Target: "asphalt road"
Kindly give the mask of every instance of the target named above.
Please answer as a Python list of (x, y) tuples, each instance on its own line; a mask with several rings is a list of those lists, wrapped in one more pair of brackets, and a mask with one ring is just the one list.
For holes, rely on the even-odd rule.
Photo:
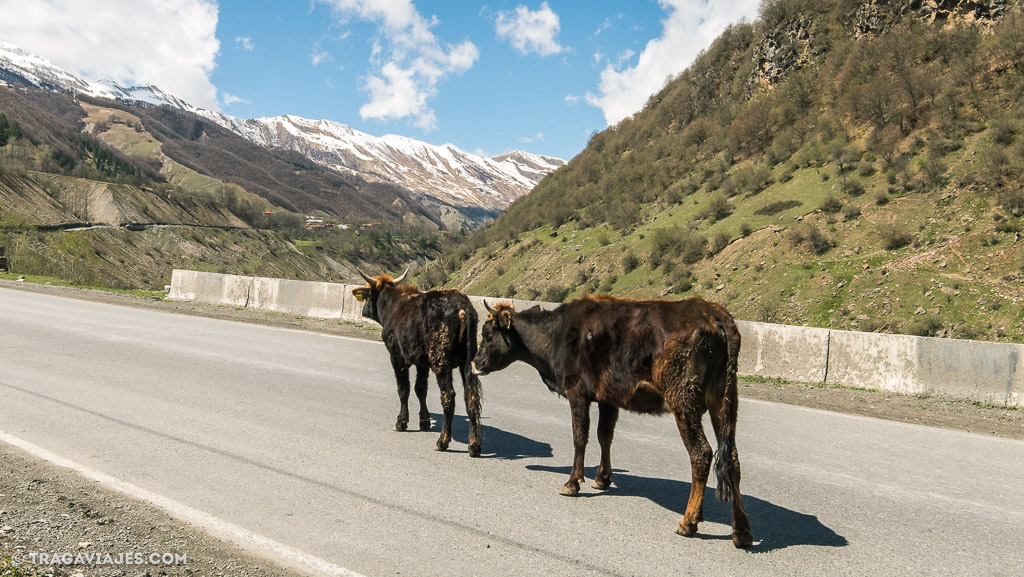
[[(101, 472), (364, 575), (866, 575), (1022, 575), (1024, 566), (1024, 442), (741, 399), (738, 444), (743, 471), (743, 493), (756, 541), (751, 551), (736, 550), (729, 540), (730, 507), (708, 498), (698, 538), (674, 535), (689, 489), (689, 465), (672, 418), (622, 414), (613, 447), (614, 487), (601, 493), (585, 485), (581, 497), (565, 498), (556, 492), (568, 475), (572, 450), (568, 405), (543, 387), (533, 370), (522, 364), (484, 378), (484, 456), (476, 460), (465, 455), (467, 430), (460, 390), (452, 448), (446, 453), (434, 452), (440, 405), (433, 379), (428, 400), (436, 421), (433, 432), (393, 432), (397, 401), (392, 372), (382, 343), (102, 304), (0, 288), (0, 430)], [(592, 479), (599, 451), (593, 432), (586, 474)]]

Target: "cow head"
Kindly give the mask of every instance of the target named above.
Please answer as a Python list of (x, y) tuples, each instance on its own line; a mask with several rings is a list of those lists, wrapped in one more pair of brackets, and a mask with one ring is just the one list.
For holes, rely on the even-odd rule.
[(504, 369), (518, 358), (522, 344), (514, 329), (516, 312), (512, 304), (508, 303), (500, 303), (493, 308), (484, 301), (484, 305), (488, 316), (481, 329), (481, 343), (472, 364), (473, 372), (480, 375)]
[(395, 286), (402, 282), (406, 277), (408, 273), (408, 268), (404, 273), (397, 278), (393, 278), (385, 274), (380, 274), (375, 277), (371, 277), (360, 271), (358, 271), (367, 283), (365, 287), (353, 289), (352, 293), (358, 301), (363, 303), (362, 316), (381, 323), (378, 312), (378, 302), (379, 296), (384, 289)]

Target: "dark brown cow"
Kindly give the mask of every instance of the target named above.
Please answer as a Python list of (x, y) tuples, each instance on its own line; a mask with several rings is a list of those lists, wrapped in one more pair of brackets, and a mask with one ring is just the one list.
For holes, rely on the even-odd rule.
[(596, 400), (599, 408), (598, 435), (602, 455), (593, 487), (607, 489), (613, 476), (609, 453), (619, 409), (643, 413), (672, 412), (690, 457), (692, 484), (686, 511), (676, 530), (681, 535), (693, 535), (703, 519), (703, 500), (713, 454), (703, 430), (702, 415), (709, 410), (718, 445), (716, 468), (718, 500), (733, 502), (733, 541), (736, 547), (750, 547), (752, 536), (740, 493), (740, 465), (735, 443), (737, 412), (737, 359), (741, 340), (734, 320), (723, 306), (697, 298), (678, 301), (625, 299), (603, 296), (577, 298), (548, 312), (537, 307), (517, 312), (511, 304), (485, 305), (490, 314), (482, 328), (482, 342), (473, 364), (474, 373), (483, 374), (499, 370), (518, 360), (534, 366), (549, 389), (568, 398), (571, 407), (575, 456), (569, 479), (559, 491), (564, 495), (577, 495), (583, 475), (584, 455), (590, 429), (589, 405)]
[(366, 287), (353, 289), (354, 296), (364, 304), (362, 315), (381, 324), (383, 340), (387, 347), (396, 377), (401, 406), (395, 429), (403, 432), (408, 427), (409, 367), (416, 366), (415, 390), (420, 406), (420, 430), (428, 430), (431, 424), (426, 402), (428, 368), (434, 372), (440, 389), (444, 418), (441, 434), (434, 449), (446, 451), (451, 440), (451, 425), (456, 398), (451, 371), (458, 367), (462, 380), (470, 429), (468, 453), (474, 458), (481, 454), (480, 432), (481, 388), (479, 379), (471, 371), (471, 362), (476, 352), (477, 314), (467, 296), (455, 290), (421, 292), (414, 286), (400, 285), (407, 272), (396, 279), (384, 274), (373, 277), (360, 273), (367, 282)]

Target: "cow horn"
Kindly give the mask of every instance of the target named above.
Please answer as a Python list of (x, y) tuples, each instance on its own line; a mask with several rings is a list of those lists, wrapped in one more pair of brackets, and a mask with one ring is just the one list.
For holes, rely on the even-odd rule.
[(357, 268), (357, 272), (365, 279), (367, 283), (374, 286), (376, 285), (376, 281), (371, 277), (367, 275)]
[(488, 313), (492, 315), (496, 313), (496, 310), (489, 305), (486, 300), (483, 300), (483, 302), (485, 309)]
[(406, 277), (409, 271), (408, 267), (403, 274), (393, 280), (396, 285), (402, 282)]

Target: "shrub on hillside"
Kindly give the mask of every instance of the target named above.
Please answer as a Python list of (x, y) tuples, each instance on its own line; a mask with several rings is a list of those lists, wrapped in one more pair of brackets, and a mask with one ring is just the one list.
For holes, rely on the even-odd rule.
[(734, 209), (733, 205), (729, 202), (723, 194), (718, 194), (710, 198), (709, 205), (697, 213), (697, 218), (702, 220), (707, 219), (715, 221), (722, 220), (731, 214)]
[(731, 239), (727, 233), (719, 232), (713, 237), (708, 248), (708, 252), (713, 255), (718, 253), (729, 245)]
[(913, 321), (906, 327), (905, 333), (913, 336), (934, 337), (942, 328), (942, 323), (937, 317), (931, 316), (926, 316)]
[(683, 226), (673, 226), (654, 229), (650, 235), (652, 245), (651, 250), (651, 257), (665, 260), (677, 258), (685, 264), (693, 264), (704, 258), (706, 254), (707, 239), (702, 235), (694, 232)]
[(816, 226), (812, 224), (804, 224), (791, 230), (790, 235), (791, 241), (796, 245), (805, 245), (817, 255), (823, 254), (836, 246), (836, 242), (830, 238)]
[(998, 193), (998, 201), (1002, 207), (1017, 217), (1024, 216), (1024, 191), (1017, 189), (1004, 189)]
[(745, 194), (754, 195), (760, 192), (770, 185), (772, 176), (769, 168), (763, 165), (756, 165), (752, 166), (745, 166), (734, 171), (731, 178), (734, 189), (734, 194), (747, 193)]
[(857, 219), (861, 216), (861, 211), (860, 207), (851, 203), (844, 207), (842, 213), (845, 221), (849, 221)]
[(913, 236), (905, 227), (898, 225), (889, 225), (881, 228), (879, 232), (882, 239), (883, 247), (887, 250), (896, 250), (913, 243)]
[(863, 184), (856, 179), (848, 178), (843, 178), (841, 185), (841, 190), (850, 196), (857, 197), (863, 195), (865, 192), (865, 188)]
[(557, 285), (551, 285), (545, 289), (542, 300), (549, 302), (553, 302), (558, 303), (563, 302), (568, 295), (572, 291), (572, 287)]
[(989, 122), (989, 130), (993, 142), (1002, 146), (1006, 146), (1012, 143), (1017, 132), (1017, 127), (1015, 122), (1011, 119), (1004, 116), (1000, 116), (993, 119)]
[(797, 207), (802, 205), (802, 202), (795, 200), (787, 200), (785, 201), (780, 201), (768, 204), (754, 211), (755, 215), (771, 216), (788, 209)]
[(634, 270), (639, 266), (640, 261), (636, 254), (629, 250), (622, 258), (620, 262), (624, 273), (628, 274)]
[(824, 200), (821, 206), (822, 211), (829, 214), (835, 214), (841, 211), (843, 207), (842, 202), (838, 197), (830, 194)]

